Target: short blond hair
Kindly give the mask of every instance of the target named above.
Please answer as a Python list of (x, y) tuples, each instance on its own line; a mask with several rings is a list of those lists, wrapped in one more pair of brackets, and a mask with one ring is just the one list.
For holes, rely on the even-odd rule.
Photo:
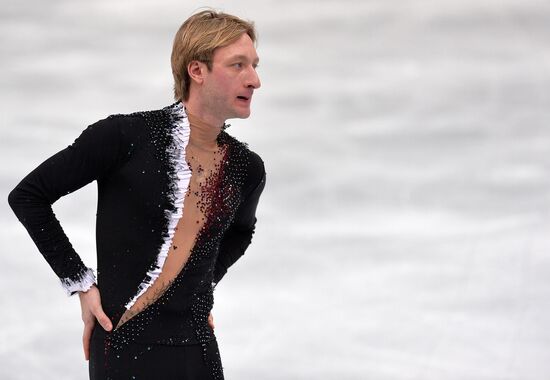
[(175, 35), (171, 57), (171, 63), (174, 80), (174, 98), (178, 101), (188, 100), (191, 80), (187, 70), (188, 64), (194, 60), (207, 64), (208, 70), (212, 70), (212, 57), (216, 48), (226, 46), (237, 40), (244, 33), (248, 34), (254, 43), (256, 42), (256, 32), (253, 22), (243, 20), (235, 16), (213, 10), (204, 10), (189, 17), (181, 26)]

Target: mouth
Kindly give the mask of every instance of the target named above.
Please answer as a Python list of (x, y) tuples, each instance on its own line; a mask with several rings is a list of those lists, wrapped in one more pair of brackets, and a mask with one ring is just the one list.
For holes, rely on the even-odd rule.
[(251, 97), (249, 97), (240, 95), (236, 97), (238, 98), (237, 99), (241, 101), (248, 102), (250, 101)]

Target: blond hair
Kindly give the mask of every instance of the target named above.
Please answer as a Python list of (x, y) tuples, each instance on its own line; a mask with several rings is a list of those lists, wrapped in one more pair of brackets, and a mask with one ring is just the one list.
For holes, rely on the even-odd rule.
[(189, 17), (181, 26), (175, 35), (171, 57), (171, 63), (174, 80), (174, 98), (178, 101), (188, 100), (191, 80), (187, 70), (188, 63), (195, 61), (206, 63), (208, 70), (212, 70), (212, 57), (216, 48), (226, 46), (237, 40), (244, 33), (248, 34), (254, 43), (256, 42), (256, 34), (253, 22), (245, 21), (235, 16), (212, 10), (204, 10)]

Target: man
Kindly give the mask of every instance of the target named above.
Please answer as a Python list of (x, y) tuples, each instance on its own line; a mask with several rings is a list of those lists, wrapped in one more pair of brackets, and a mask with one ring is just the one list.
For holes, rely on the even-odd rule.
[[(223, 372), (212, 322), (213, 291), (228, 269), (246, 250), (254, 233), (256, 208), (265, 184), (265, 169), (260, 157), (225, 132), (227, 118), (248, 118), (253, 92), (261, 86), (256, 70), (258, 58), (255, 48), (255, 32), (253, 24), (230, 15), (209, 10), (197, 13), (184, 22), (175, 37), (172, 55), (172, 66), (176, 103), (160, 110), (121, 115), (112, 115), (91, 125), (68, 147), (48, 159), (22, 180), (9, 196), (10, 205), (69, 294), (79, 293), (84, 324), (83, 344), (91, 379), (223, 379)], [(98, 277), (96, 281), (93, 271), (85, 266), (65, 235), (51, 208), (55, 200), (95, 180), (98, 184), (97, 237)]]

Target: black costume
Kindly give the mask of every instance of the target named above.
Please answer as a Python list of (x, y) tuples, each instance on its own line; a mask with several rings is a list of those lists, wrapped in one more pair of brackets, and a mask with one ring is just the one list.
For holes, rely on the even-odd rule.
[[(97, 179), (98, 201), (96, 230), (98, 274), (97, 282), (105, 312), (117, 328), (107, 333), (96, 323), (91, 342), (90, 375), (92, 379), (163, 379), (190, 378), (205, 379), (204, 370), (214, 379), (224, 379), (215, 336), (207, 320), (213, 305), (213, 290), (229, 268), (246, 250), (254, 233), (256, 208), (265, 183), (265, 169), (260, 157), (224, 131), (225, 125), (215, 137), (216, 152), (197, 149), (196, 154), (191, 151), (190, 136), (193, 140), (193, 129), (182, 103), (178, 102), (161, 110), (110, 116), (88, 127), (70, 146), (51, 157), (29, 174), (9, 195), (9, 203), (69, 294), (89, 289), (96, 281), (93, 271), (85, 266), (65, 235), (51, 208), (55, 200)], [(198, 348), (203, 363), (182, 363), (182, 354), (190, 360), (197, 355)], [(194, 367), (198, 372), (194, 375), (190, 372)]]

